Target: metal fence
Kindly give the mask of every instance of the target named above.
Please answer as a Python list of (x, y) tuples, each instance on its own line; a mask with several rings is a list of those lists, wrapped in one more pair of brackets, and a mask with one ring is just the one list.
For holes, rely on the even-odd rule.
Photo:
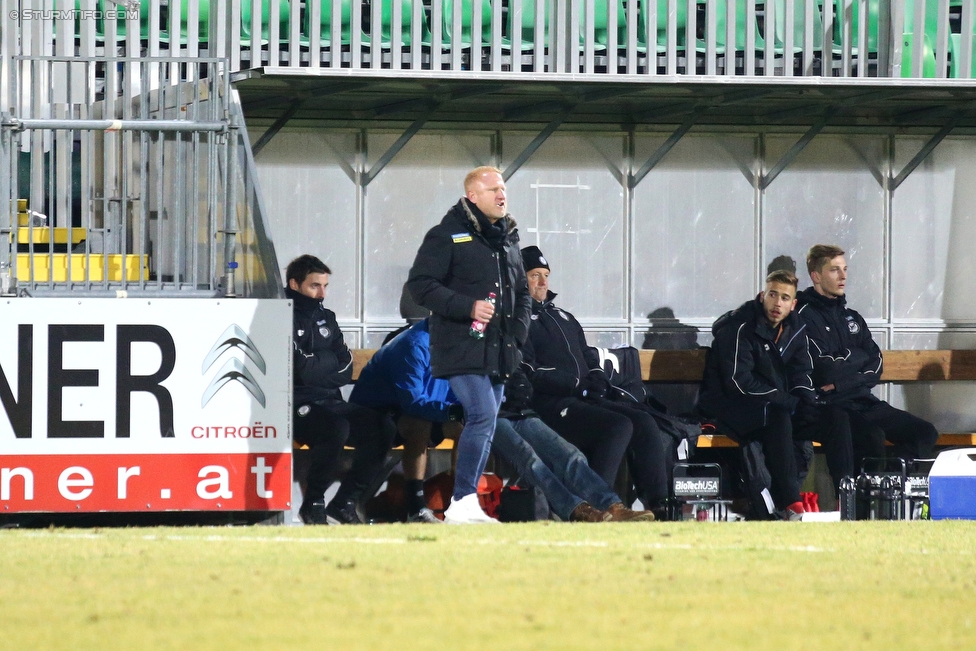
[(0, 0), (3, 33), (19, 35), (0, 46), (9, 55), (151, 56), (228, 57), (231, 71), (264, 66), (480, 72), (661, 75), (790, 76), (865, 76), (931, 78), (972, 78), (974, 15), (972, 0), (424, 0), (182, 0), (57, 0)]
[(236, 294), (242, 289), (250, 295), (275, 295), (280, 287), (275, 256), (252, 245), (263, 238), (260, 205), (251, 200), (253, 179), (248, 176), (246, 153), (240, 147), (243, 119), (234, 116), (226, 62), (216, 59), (19, 56), (10, 59), (10, 111), (2, 114), (0, 165), (0, 197), (10, 209), (0, 212), (0, 232), (10, 246), (0, 247), (0, 275), (5, 293), (59, 295), (82, 291), (92, 294), (157, 295), (161, 292), (206, 296)]

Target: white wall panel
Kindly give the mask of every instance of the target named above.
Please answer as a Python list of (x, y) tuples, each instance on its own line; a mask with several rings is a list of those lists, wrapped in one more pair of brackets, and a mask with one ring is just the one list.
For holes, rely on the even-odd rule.
[[(634, 321), (641, 324), (670, 316), (713, 319), (753, 296), (756, 259), (755, 240), (755, 192), (751, 181), (743, 171), (751, 174), (755, 168), (755, 139), (751, 137), (707, 137), (685, 136), (636, 188), (634, 200), (635, 237), (634, 248)], [(638, 136), (635, 145), (635, 168), (639, 168), (663, 141), (664, 137)]]
[[(555, 134), (549, 138), (535, 154), (507, 183), (512, 213), (518, 223), (523, 246), (538, 245), (551, 265), (550, 287), (559, 295), (559, 304), (582, 319), (626, 319), (625, 266), (626, 207), (623, 188), (607, 166), (620, 170), (623, 166), (624, 137)], [(504, 135), (503, 168), (529, 145), (533, 136), (520, 133)]]
[[(813, 244), (836, 244), (846, 251), (849, 268), (848, 299), (865, 318), (883, 317), (886, 238), (884, 229), (885, 197), (881, 186), (870, 169), (882, 170), (884, 138), (819, 135), (803, 151), (773, 182), (766, 191), (764, 228), (766, 263), (779, 255), (788, 255), (796, 259), (801, 289), (810, 285), (805, 269), (805, 255)], [(772, 168), (798, 139), (798, 135), (766, 137), (766, 169)]]
[[(976, 256), (972, 255), (972, 245), (976, 238), (976, 160), (972, 139), (946, 139), (936, 149), (905, 181), (893, 195), (892, 245), (893, 319), (976, 320)], [(895, 169), (899, 172), (927, 141), (916, 138), (900, 138), (896, 140)]]
[(356, 302), (360, 275), (357, 267), (359, 234), (356, 207), (356, 186), (340, 164), (353, 165), (356, 157), (356, 135), (327, 133), (320, 130), (302, 131), (282, 130), (256, 157), (261, 188), (269, 214), (268, 219), (282, 273), (289, 261), (302, 254), (309, 253), (321, 258), (333, 271), (325, 303), (341, 319), (357, 318)]

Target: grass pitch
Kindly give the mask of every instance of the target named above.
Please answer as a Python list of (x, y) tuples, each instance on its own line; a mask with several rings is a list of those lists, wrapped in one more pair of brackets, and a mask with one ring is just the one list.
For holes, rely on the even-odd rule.
[(746, 523), (671, 523), (576, 525), (539, 522), (493, 526), (388, 525), (356, 527), (65, 529), (0, 531), (0, 649), (492, 649), (629, 649), (770, 649), (976, 649), (976, 522)]

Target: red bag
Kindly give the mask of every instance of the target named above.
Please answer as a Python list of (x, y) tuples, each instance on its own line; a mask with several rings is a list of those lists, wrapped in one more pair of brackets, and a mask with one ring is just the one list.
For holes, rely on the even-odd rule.
[(492, 518), (498, 518), (498, 511), (501, 499), (501, 493), (503, 486), (503, 481), (491, 473), (485, 473), (479, 480), (477, 493), (480, 504), (485, 513)]

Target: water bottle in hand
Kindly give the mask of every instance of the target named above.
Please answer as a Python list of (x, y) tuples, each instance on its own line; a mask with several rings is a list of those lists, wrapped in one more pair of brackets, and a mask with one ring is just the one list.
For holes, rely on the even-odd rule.
[[(476, 339), (484, 339), (484, 332), (488, 324), (474, 319), (471, 323), (469, 331), (470, 336)], [(492, 292), (488, 296), (486, 300), (494, 306), (496, 303), (496, 294)]]

